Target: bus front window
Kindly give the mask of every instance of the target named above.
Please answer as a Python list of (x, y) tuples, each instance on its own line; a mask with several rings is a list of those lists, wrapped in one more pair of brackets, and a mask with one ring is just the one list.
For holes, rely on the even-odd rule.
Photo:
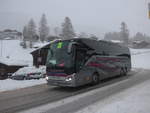
[(73, 68), (74, 64), (73, 60), (73, 56), (72, 54), (68, 54), (68, 47), (70, 42), (68, 41), (62, 41), (58, 42), (55, 42), (50, 45), (50, 48), (48, 52), (47, 61), (46, 66), (53, 69), (63, 69), (68, 71), (66, 72), (72, 73), (69, 71), (73, 70), (74, 66)]

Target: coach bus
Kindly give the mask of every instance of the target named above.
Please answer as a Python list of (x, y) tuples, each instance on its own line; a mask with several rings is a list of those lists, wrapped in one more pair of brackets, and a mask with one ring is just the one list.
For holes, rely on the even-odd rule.
[(130, 52), (128, 48), (114, 43), (100, 40), (100, 41), (90, 39), (82, 38), (75, 38), (77, 39), (61, 40), (55, 41), (50, 44), (46, 63), (46, 71), (47, 75), (46, 78), (47, 82), (49, 85), (60, 86), (64, 86), (75, 87), (91, 83), (93, 84), (97, 84), (101, 81), (100, 80), (104, 79), (118, 75), (125, 75), (130, 71), (131, 67), (131, 59)]

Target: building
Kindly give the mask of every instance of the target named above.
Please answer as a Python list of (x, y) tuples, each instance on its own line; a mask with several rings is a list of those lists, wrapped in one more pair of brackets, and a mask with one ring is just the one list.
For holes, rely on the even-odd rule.
[(25, 66), (26, 66), (28, 65), (24, 62), (14, 60), (6, 58), (0, 58), (0, 79), (4, 79), (11, 75), (11, 74), (15, 72), (20, 68), (21, 68)]
[[(51, 43), (47, 43), (40, 46), (41, 47), (37, 46), (33, 46), (36, 48), (38, 49), (36, 49), (29, 54), (32, 54), (33, 58), (33, 65), (37, 67), (40, 65), (45, 65), (46, 63), (46, 62), (48, 51), (50, 44)], [(38, 47), (40, 48), (37, 48)]]
[(144, 48), (150, 48), (150, 43), (145, 41), (133, 41), (132, 44), (132, 48), (137, 48), (135, 49)]
[(1, 31), (0, 32), (0, 39), (6, 40), (17, 39), (21, 39), (22, 37), (22, 33), (15, 30), (5, 29), (7, 30)]

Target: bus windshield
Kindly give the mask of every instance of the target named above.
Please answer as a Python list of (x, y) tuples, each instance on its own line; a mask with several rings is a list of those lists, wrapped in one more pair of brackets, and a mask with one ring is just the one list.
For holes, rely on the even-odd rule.
[(55, 42), (51, 44), (50, 45), (50, 50), (49, 48), (47, 59), (47, 64), (46, 62), (47, 67), (55, 68), (56, 69), (61, 68), (61, 69), (65, 68), (63, 69), (68, 69), (73, 68), (73, 56), (72, 54), (68, 54), (68, 48), (70, 41), (61, 41), (59, 42)]

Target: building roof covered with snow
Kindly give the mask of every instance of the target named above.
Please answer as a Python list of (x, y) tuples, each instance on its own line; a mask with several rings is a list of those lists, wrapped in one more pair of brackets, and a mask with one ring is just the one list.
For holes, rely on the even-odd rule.
[(8, 66), (27, 66), (28, 64), (28, 62), (26, 61), (13, 59), (8, 58), (4, 58), (0, 57), (0, 63)]

